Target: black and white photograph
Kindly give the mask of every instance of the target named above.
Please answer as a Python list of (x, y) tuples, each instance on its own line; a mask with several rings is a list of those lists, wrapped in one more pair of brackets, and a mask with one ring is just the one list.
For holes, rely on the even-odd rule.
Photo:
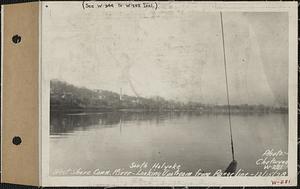
[(47, 123), (47, 148), (43, 151), (48, 154), (47, 175), (58, 179), (71, 178), (96, 179), (103, 177), (142, 178), (199, 179), (198, 184), (205, 183), (204, 178), (252, 178), (277, 178), (286, 177), (286, 180), (270, 179), (265, 182), (270, 185), (280, 182), (291, 183), (289, 172), (289, 158), (296, 155), (290, 151), (289, 135), (291, 127), (295, 130), (294, 119), (291, 124), (292, 95), (290, 74), (291, 54), (290, 34), (291, 24), (289, 11), (283, 11), (255, 9), (230, 9), (226, 6), (186, 2), (111, 2), (86, 1), (69, 3), (66, 7), (62, 3), (46, 2), (42, 4), (42, 78), (47, 94), (42, 96)]

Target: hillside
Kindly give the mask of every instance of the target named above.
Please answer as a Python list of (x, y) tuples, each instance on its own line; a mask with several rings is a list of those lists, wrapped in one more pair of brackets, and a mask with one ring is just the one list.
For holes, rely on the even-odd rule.
[[(228, 112), (228, 105), (208, 105), (197, 102), (189, 102), (185, 103), (172, 100), (167, 100), (158, 96), (150, 98), (139, 97), (124, 95), (120, 96), (120, 94), (111, 91), (103, 90), (93, 90), (82, 87), (77, 87), (71, 84), (57, 80), (51, 80), (50, 85), (50, 107), (51, 111), (78, 111), (82, 110), (87, 111), (114, 111), (118, 110), (135, 111), (186, 111), (209, 112), (224, 113)], [(231, 112), (235, 113), (254, 112), (287, 112), (287, 107), (269, 107), (262, 105), (252, 105), (244, 104), (242, 105), (230, 105)]]

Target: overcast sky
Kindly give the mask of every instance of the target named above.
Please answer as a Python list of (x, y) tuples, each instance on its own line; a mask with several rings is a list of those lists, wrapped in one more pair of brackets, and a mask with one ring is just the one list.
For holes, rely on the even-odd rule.
[[(222, 43), (220, 16), (220, 12), (213, 12), (167, 10), (132, 11), (114, 12), (100, 10), (84, 11), (79, 6), (72, 9), (66, 9), (50, 4), (49, 9), (44, 9), (42, 42), (43, 48), (42, 55), (44, 67), (46, 71), (45, 77), (49, 79), (59, 79), (78, 86), (84, 86), (91, 89), (103, 89), (118, 92), (122, 88), (123, 92), (130, 95), (147, 97), (156, 96), (182, 101), (194, 101), (212, 104), (226, 104), (226, 92)], [(287, 105), (288, 96), (288, 13), (224, 12), (223, 17), (230, 100), (232, 104), (248, 104)]]

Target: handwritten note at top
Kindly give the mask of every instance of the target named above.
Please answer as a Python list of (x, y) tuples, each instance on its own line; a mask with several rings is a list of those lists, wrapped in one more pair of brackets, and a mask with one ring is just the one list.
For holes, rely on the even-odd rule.
[(155, 11), (158, 7), (158, 4), (155, 2), (107, 2), (89, 1), (83, 1), (82, 4), (83, 9), (103, 9), (122, 8), (126, 8), (139, 9), (137, 8), (144, 9), (155, 9)]

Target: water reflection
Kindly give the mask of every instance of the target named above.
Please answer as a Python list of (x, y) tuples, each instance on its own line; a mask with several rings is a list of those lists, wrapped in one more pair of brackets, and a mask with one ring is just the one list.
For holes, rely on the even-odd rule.
[[(129, 165), (134, 161), (139, 162), (147, 161), (149, 164), (166, 162), (181, 164), (181, 171), (190, 171), (197, 172), (198, 168), (206, 172), (220, 169), (225, 170), (231, 160), (230, 135), (229, 131), (228, 118), (227, 114), (202, 114), (195, 112), (118, 112), (96, 113), (65, 113), (51, 112), (50, 121), (50, 174), (57, 169), (79, 168), (88, 169), (93, 169), (98, 168), (102, 170), (109, 169), (111, 170), (120, 168), (127, 170)], [(264, 167), (256, 165), (256, 161), (261, 158), (263, 153), (268, 149), (287, 151), (288, 147), (288, 114), (272, 113), (268, 114), (236, 114), (232, 116), (232, 125), (235, 150), (235, 156), (238, 163), (238, 169), (242, 169), (246, 172), (255, 173), (259, 171), (264, 172)], [(287, 155), (283, 159), (287, 159)]]
[(121, 125), (127, 122), (134, 122), (138, 125), (146, 121), (158, 125), (162, 124), (166, 120), (170, 120), (177, 119), (183, 117), (190, 120), (194, 116), (199, 116), (202, 114), (198, 112), (123, 112), (119, 111), (119, 112), (90, 113), (86, 113), (80, 112), (76, 113), (58, 112), (51, 112), (50, 117), (50, 124), (51, 122), (50, 131), (50, 135), (62, 135), (67, 133), (71, 133), (77, 130), (84, 130), (88, 129), (93, 126), (97, 125), (103, 127), (116, 127)]

